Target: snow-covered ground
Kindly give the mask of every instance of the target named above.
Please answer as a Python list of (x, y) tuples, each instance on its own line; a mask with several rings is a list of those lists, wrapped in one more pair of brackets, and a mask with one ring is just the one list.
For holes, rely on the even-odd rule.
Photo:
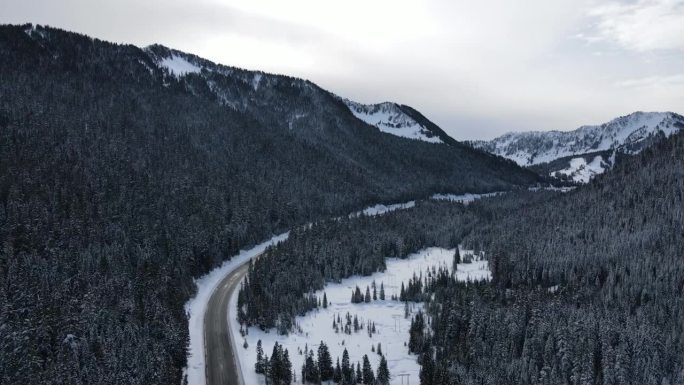
[(196, 280), (197, 291), (196, 295), (185, 304), (185, 311), (189, 318), (189, 328), (190, 340), (188, 354), (188, 365), (184, 371), (189, 385), (202, 385), (206, 384), (205, 369), (204, 338), (203, 331), (204, 317), (209, 300), (215, 289), (223, 278), (251, 258), (261, 253), (269, 246), (283, 241), (288, 238), (289, 232), (274, 237), (248, 250), (244, 250), (204, 276)]
[(461, 203), (466, 204), (470, 203), (478, 199), (496, 196), (497, 195), (503, 194), (506, 192), (492, 192), (494, 193), (478, 194), (471, 194), (469, 193), (460, 195), (450, 194), (435, 194), (431, 196), (431, 199), (438, 200), (447, 200), (453, 202), (457, 202)]
[(183, 57), (176, 55), (172, 55), (171, 57), (165, 58), (160, 62), (160, 66), (167, 68), (174, 76), (179, 77), (183, 76), (189, 73), (197, 73), (201, 72), (201, 67), (195, 65), (191, 63)]
[(549, 186), (545, 187), (529, 187), (528, 190), (533, 192), (542, 191), (555, 191), (565, 193), (572, 191), (576, 189), (576, 186), (557, 187), (555, 186)]
[[(302, 331), (285, 336), (278, 335), (274, 329), (266, 333), (253, 326), (244, 339), (240, 334), (240, 326), (237, 320), (237, 290), (232, 296), (229, 307), (229, 323), (238, 345), (238, 356), (246, 384), (264, 384), (263, 376), (255, 374), (257, 340), (261, 340), (265, 354), (271, 355), (275, 341), (289, 350), (294, 372), (299, 380), (304, 357), (302, 353), (306, 347), (315, 353), (321, 340), (328, 345), (333, 361), (342, 356), (344, 348), (348, 350), (351, 362), (361, 361), (364, 354), (368, 356), (375, 371), (381, 357), (370, 349), (380, 343), (392, 377), (391, 384), (400, 384), (401, 380), (396, 374), (408, 373), (411, 383), (418, 383), (419, 366), (416, 361), (416, 356), (407, 352), (408, 332), (411, 320), (404, 317), (404, 303), (389, 299), (394, 295), (398, 296), (402, 281), (406, 287), (410, 278), (421, 273), (425, 278), (427, 269), (441, 266), (452, 267), (454, 249), (428, 248), (403, 259), (388, 258), (386, 271), (366, 277), (355, 276), (336, 283), (327, 284), (324, 289), (315, 294), (321, 299), (325, 291), (329, 304), (327, 309), (315, 310), (296, 320)], [(459, 264), (456, 275), (458, 280), (469, 281), (492, 278), (486, 260), (476, 260), (469, 264)], [(342, 332), (334, 333), (333, 320), (339, 315), (344, 323), (347, 312), (353, 317), (357, 316), (363, 326), (369, 321), (376, 323), (376, 333), (370, 336), (365, 328), (350, 335)], [(364, 293), (367, 286), (371, 287), (374, 280), (378, 291), (382, 282), (387, 299), (352, 305), (350, 301), (352, 291), (357, 285)], [(422, 308), (422, 304), (411, 303), (412, 314)], [(472, 251), (461, 251), (462, 255), (472, 255)], [(248, 345), (246, 349), (240, 345), (246, 340)]]
[(381, 215), (392, 211), (411, 208), (415, 206), (415, 201), (408, 201), (410, 202), (396, 204), (386, 205), (380, 204), (373, 206), (367, 208), (361, 211), (351, 214), (350, 217), (360, 216), (362, 213), (367, 216)]
[(602, 174), (609, 166), (603, 159), (601, 155), (596, 155), (589, 164), (583, 157), (570, 159), (569, 167), (558, 171), (553, 172), (549, 175), (553, 176), (558, 173), (571, 177), (574, 182), (587, 183), (597, 174)]
[(346, 99), (342, 99), (355, 117), (370, 125), (377, 127), (381, 131), (402, 137), (434, 143), (443, 143), (439, 137), (435, 136), (431, 136), (431, 131), (403, 112), (397, 104), (389, 102), (367, 105), (359, 103)]

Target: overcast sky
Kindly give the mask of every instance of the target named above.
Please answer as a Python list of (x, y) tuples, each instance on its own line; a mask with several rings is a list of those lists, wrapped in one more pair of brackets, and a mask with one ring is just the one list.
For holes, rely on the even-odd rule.
[(1, 0), (0, 22), (45, 24), (91, 35), (102, 39), (139, 45), (159, 43), (198, 55), (223, 64), (307, 78), (333, 92), (363, 103), (395, 101), (415, 107), (457, 139), (491, 138), (508, 131), (570, 129), (586, 124), (597, 124), (636, 110), (684, 112), (684, 0), (591, 1), (587, 0), (438, 0), (420, 1), (384, 0), (347, 1), (303, 0)]

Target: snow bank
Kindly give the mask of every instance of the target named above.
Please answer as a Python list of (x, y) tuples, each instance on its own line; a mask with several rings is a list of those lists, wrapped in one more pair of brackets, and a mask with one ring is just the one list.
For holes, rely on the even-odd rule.
[[(455, 249), (429, 248), (411, 255), (407, 259), (388, 258), (386, 271), (365, 277), (355, 276), (338, 283), (330, 283), (315, 294), (321, 299), (325, 291), (329, 303), (328, 309), (318, 309), (295, 319), (302, 330), (287, 336), (278, 335), (274, 329), (265, 332), (253, 327), (248, 329), (248, 334), (244, 339), (240, 334), (240, 326), (237, 320), (237, 291), (232, 295), (229, 307), (229, 324), (238, 348), (237, 354), (246, 384), (264, 384), (263, 377), (255, 373), (257, 341), (261, 340), (265, 354), (270, 356), (275, 342), (283, 345), (289, 352), (295, 374), (299, 383), (304, 359), (303, 351), (307, 347), (316, 353), (319, 342), (323, 341), (328, 345), (334, 363), (346, 347), (353, 363), (360, 362), (364, 354), (368, 355), (372, 367), (376, 371), (381, 357), (371, 351), (371, 346), (376, 347), (380, 343), (392, 377), (391, 384), (400, 384), (401, 380), (396, 374), (408, 374), (411, 382), (418, 383), (419, 366), (415, 355), (409, 354), (406, 346), (411, 319), (404, 318), (404, 303), (390, 300), (393, 295), (399, 296), (402, 281), (406, 287), (413, 274), (426, 276), (426, 271), (434, 267), (445, 266), (451, 268)], [(332, 327), (333, 319), (339, 314), (344, 324), (347, 312), (358, 317), (361, 324), (365, 325), (368, 320), (375, 323), (376, 333), (369, 337), (366, 329), (349, 335), (342, 332), (336, 333)], [(458, 264), (457, 280), (468, 281), (492, 278), (486, 261), (476, 260), (468, 264)], [(357, 286), (365, 293), (366, 286), (370, 286), (374, 280), (377, 286), (378, 294), (382, 282), (387, 300), (376, 300), (369, 303), (355, 304), (350, 303), (351, 291)], [(417, 312), (424, 305), (417, 303), (410, 303), (411, 313)], [(248, 345), (246, 349), (242, 346), (245, 340)], [(473, 251), (460, 251), (465, 255)]]
[(207, 274), (195, 280), (197, 291), (196, 295), (186, 303), (184, 307), (189, 319), (189, 335), (190, 339), (187, 366), (184, 371), (189, 385), (206, 385), (205, 368), (204, 339), (204, 317), (209, 300), (213, 292), (223, 278), (234, 270), (253, 257), (263, 252), (267, 247), (283, 241), (288, 238), (289, 232), (276, 236), (248, 250), (243, 251)]

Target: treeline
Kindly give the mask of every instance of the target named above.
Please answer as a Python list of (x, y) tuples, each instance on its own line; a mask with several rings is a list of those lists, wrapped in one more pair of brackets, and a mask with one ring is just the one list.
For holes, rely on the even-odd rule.
[[(385, 357), (379, 352), (380, 357), (377, 372), (372, 369), (368, 355), (363, 355), (362, 362), (357, 362), (356, 366), (350, 360), (349, 354), (346, 347), (343, 351), (342, 360), (338, 356), (335, 367), (326, 343), (322, 341), (318, 346), (316, 356), (313, 351), (305, 347), (304, 351), (305, 359), (301, 369), (301, 384), (319, 385), (332, 382), (342, 385), (389, 385), (390, 374)], [(256, 373), (263, 374), (267, 384), (282, 385), (289, 385), (294, 381), (298, 382), (295, 374), (292, 370), (288, 351), (276, 342), (270, 359), (264, 353), (260, 339), (257, 344), (257, 361), (255, 365)]]
[[(133, 46), (112, 44), (56, 29), (28, 26), (0, 26), (0, 328), (0, 382), (4, 384), (180, 384), (188, 340), (187, 319), (182, 306), (194, 292), (193, 280), (240, 250), (287, 229), (322, 218), (357, 210), (369, 203), (406, 200), (436, 191), (487, 191), (504, 189), (536, 179), (531, 174), (460, 146), (433, 145), (382, 134), (357, 121), (338, 100), (311, 83), (282, 76), (265, 75), (257, 91), (251, 84), (255, 73), (203, 63), (204, 71), (177, 79), (155, 61), (172, 53), (159, 45), (145, 50)], [(289, 129), (292, 114), (306, 114)], [(373, 270), (358, 256), (353, 263)]]
[[(238, 316), (241, 323), (258, 326), (264, 329), (275, 327), (283, 334), (292, 329), (294, 317), (317, 307), (319, 302), (312, 292), (323, 288), (325, 282), (336, 282), (355, 274), (368, 275), (385, 269), (385, 257), (404, 257), (428, 246), (455, 247), (476, 222), (479, 212), (467, 209), (463, 205), (444, 202), (426, 201), (417, 203), (417, 208), (392, 212), (381, 216), (369, 217), (342, 218), (315, 223), (309, 228), (292, 230), (288, 240), (268, 249), (265, 254), (251, 264), (247, 276), (238, 294)], [(366, 296), (359, 290), (352, 293), (352, 302), (365, 301)], [(409, 292), (404, 294), (412, 297), (421, 291), (415, 286), (421, 283), (412, 281)], [(369, 300), (373, 297), (368, 289)]]

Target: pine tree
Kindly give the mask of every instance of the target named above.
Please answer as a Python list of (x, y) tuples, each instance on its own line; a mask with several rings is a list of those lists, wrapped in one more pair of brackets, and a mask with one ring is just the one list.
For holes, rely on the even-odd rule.
[(286, 348), (283, 354), (282, 367), (282, 374), (280, 379), (283, 385), (290, 385), (292, 381), (293, 374), (292, 369), (292, 365), (289, 357), (289, 353)]
[(327, 295), (324, 291), (323, 300), (322, 308), (327, 309), (328, 305)]
[(359, 362), (357, 360), (355, 379), (355, 381), (358, 385), (358, 383), (362, 383), (363, 375), (361, 371), (361, 366)]
[(403, 302), (407, 301), (406, 298), (406, 293), (404, 284), (402, 281), (400, 292), (399, 300)]
[(363, 370), (362, 368), (363, 384), (366, 385), (374, 385), (375, 379), (374, 373), (369, 361), (368, 356), (364, 354), (363, 359)]
[(283, 376), (283, 359), (282, 346), (275, 342), (273, 350), (271, 357), (270, 368), (268, 378), (271, 378), (271, 383), (275, 384), (279, 384)]
[(318, 365), (315, 361), (312, 349), (308, 354), (305, 361), (305, 368), (304, 373), (305, 377), (304, 378), (306, 383), (316, 384), (320, 384), (320, 375), (318, 369)]
[(390, 375), (385, 357), (381, 355), (381, 359), (377, 370), (377, 384), (380, 385), (389, 385), (390, 377)]
[(425, 340), (424, 335), (424, 326), (425, 328), (423, 313), (419, 310), (415, 317), (412, 319), (411, 324), (409, 331), (409, 342), (408, 344), (409, 352), (416, 353), (420, 353), (423, 349)]
[(342, 371), (342, 383), (346, 385), (352, 384), (353, 370), (350, 364), (349, 355), (346, 347), (343, 351), (342, 360), (341, 373)]
[(334, 371), (333, 377), (333, 381), (338, 384), (340, 384), (342, 381), (342, 372), (340, 364), (339, 358), (338, 356), (337, 361)]
[(385, 300), (385, 295), (384, 286), (383, 282), (381, 282), (380, 291), (380, 300)]
[(322, 340), (318, 348), (318, 364), (320, 376), (321, 381), (328, 381), (333, 379), (334, 371), (332, 360), (329, 350), (326, 344)]
[(261, 374), (265, 373), (264, 372), (264, 358), (263, 356), (264, 354), (262, 346), (262, 341), (258, 340), (256, 349), (257, 353), (257, 356), (255, 365), (255, 369), (256, 373)]
[(430, 352), (425, 352), (421, 357), (421, 367), (419, 375), (420, 383), (422, 385), (433, 385), (434, 363), (432, 356)]
[(457, 269), (457, 265), (461, 263), (461, 258), (459, 248), (457, 247), (454, 254), (453, 261), (453, 270), (456, 271)]

